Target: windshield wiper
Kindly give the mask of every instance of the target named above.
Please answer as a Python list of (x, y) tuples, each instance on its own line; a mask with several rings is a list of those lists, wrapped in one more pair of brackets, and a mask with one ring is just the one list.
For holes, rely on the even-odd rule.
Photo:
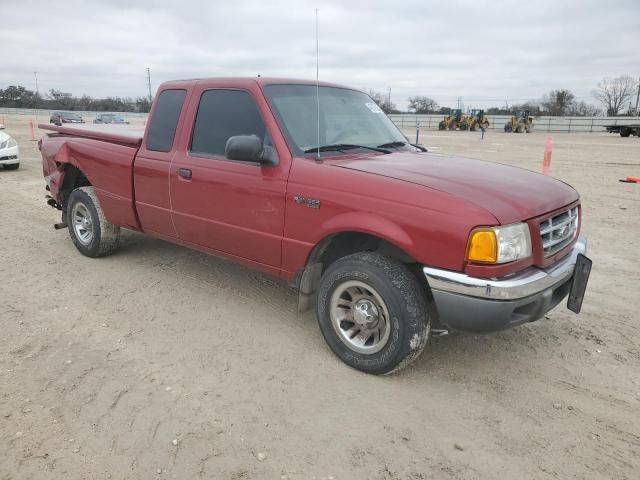
[(304, 150), (304, 153), (314, 153), (328, 151), (339, 151), (360, 148), (376, 151), (382, 153), (389, 154), (392, 152), (382, 147), (372, 147), (363, 145), (351, 144), (331, 144), (318, 147), (314, 147)]
[(414, 144), (409, 142), (397, 141), (394, 141), (386, 143), (379, 145), (378, 144), (378, 148), (394, 148), (401, 147), (407, 145), (409, 145), (422, 151), (423, 152), (428, 152), (427, 148), (426, 148), (421, 145)]

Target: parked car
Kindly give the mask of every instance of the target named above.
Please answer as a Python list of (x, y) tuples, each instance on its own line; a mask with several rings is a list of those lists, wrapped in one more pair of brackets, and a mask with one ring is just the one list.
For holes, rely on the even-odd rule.
[(19, 148), (15, 139), (14, 139), (4, 132), (0, 132), (0, 165), (2, 165), (4, 169), (14, 170), (19, 168)]
[[(70, 126), (40, 126), (55, 132), (41, 138), (43, 169), (52, 205), (63, 212), (58, 228), (67, 227), (73, 244), (85, 256), (98, 257), (114, 253), (123, 227), (206, 252), (226, 256), (259, 270), (284, 279), (299, 289), (299, 308), (315, 306), (321, 332), (333, 352), (348, 365), (373, 374), (387, 374), (412, 362), (422, 351), (431, 332), (441, 334), (452, 328), (485, 333), (537, 320), (569, 295), (568, 307), (579, 313), (590, 269), (585, 240), (580, 234), (582, 209), (578, 192), (563, 182), (527, 170), (494, 163), (429, 153), (413, 147), (370, 97), (361, 91), (326, 83), (256, 78), (248, 79), (208, 79), (168, 82), (160, 86), (144, 133), (133, 128), (84, 131)], [(262, 319), (255, 317), (257, 331)]]
[(53, 112), (50, 118), (50, 124), (75, 123), (85, 123), (81, 115), (71, 112)]
[(104, 114), (99, 114), (93, 122), (95, 124), (129, 124), (129, 122), (125, 120), (122, 116), (116, 114), (106, 113), (102, 113)]

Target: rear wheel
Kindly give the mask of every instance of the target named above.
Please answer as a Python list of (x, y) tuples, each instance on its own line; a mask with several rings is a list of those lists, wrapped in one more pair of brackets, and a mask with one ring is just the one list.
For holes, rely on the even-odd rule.
[(627, 128), (622, 128), (620, 131), (620, 136), (623, 137), (629, 137), (631, 133), (631, 130)]
[(317, 300), (317, 316), (323, 336), (334, 353), (344, 362), (352, 367), (372, 374), (388, 374), (406, 366), (419, 356), (427, 342), (430, 326), (427, 299), (423, 288), (405, 266), (391, 259), (372, 252), (361, 252), (344, 257), (331, 264), (322, 277)]
[(512, 125), (510, 123), (506, 123), (504, 127), (504, 132), (512, 132)]
[(101, 257), (113, 253), (119, 244), (120, 228), (108, 222), (105, 217), (93, 187), (81, 187), (74, 190), (71, 194), (68, 201), (66, 218), (71, 239), (78, 250), (83, 254), (90, 257)]

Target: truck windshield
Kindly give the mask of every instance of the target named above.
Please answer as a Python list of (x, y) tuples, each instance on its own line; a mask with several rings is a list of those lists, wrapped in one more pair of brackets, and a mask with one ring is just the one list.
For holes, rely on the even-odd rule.
[[(369, 96), (361, 92), (343, 88), (320, 86), (319, 91), (320, 119), (320, 152), (342, 150), (330, 147), (349, 146), (349, 151), (357, 147), (373, 149), (381, 145), (394, 144), (406, 144), (407, 140), (399, 130)], [(314, 153), (318, 151), (317, 112), (317, 90), (315, 85), (284, 84), (280, 85), (268, 85), (265, 89), (266, 95), (275, 111), (280, 125), (291, 145), (298, 155), (305, 153)]]

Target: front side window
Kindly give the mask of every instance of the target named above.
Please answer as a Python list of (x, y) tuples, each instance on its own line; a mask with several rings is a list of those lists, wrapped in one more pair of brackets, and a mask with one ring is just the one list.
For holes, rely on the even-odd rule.
[(239, 90), (208, 90), (202, 94), (194, 126), (191, 147), (191, 153), (218, 156), (224, 156), (226, 143), (230, 137), (240, 135), (255, 135), (264, 140), (266, 131), (264, 122), (252, 97), (248, 92)]
[(294, 150), (299, 154), (318, 146), (318, 128), (317, 113), (319, 97), (320, 127), (320, 145), (345, 144), (353, 144), (376, 147), (382, 144), (397, 142), (406, 143), (406, 139), (398, 129), (369, 96), (361, 92), (344, 88), (331, 87), (295, 84), (283, 84), (281, 85), (270, 85), (265, 88), (266, 95), (276, 111), (278, 119)]
[(186, 94), (186, 90), (164, 90), (158, 97), (153, 117), (150, 125), (147, 142), (147, 148), (153, 151), (168, 152), (172, 149), (178, 122)]

